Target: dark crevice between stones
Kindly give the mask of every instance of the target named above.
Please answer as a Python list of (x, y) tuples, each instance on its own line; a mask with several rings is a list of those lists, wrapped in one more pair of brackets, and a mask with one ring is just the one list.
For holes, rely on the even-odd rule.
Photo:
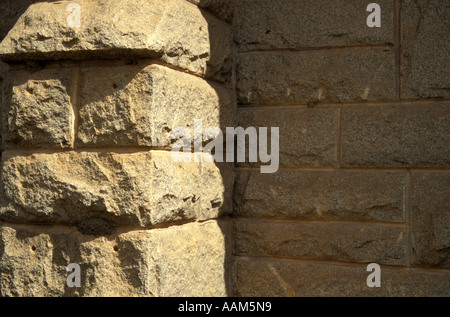
[(102, 218), (89, 218), (78, 223), (77, 228), (79, 232), (85, 235), (106, 236), (113, 234), (116, 230), (116, 226), (110, 220)]

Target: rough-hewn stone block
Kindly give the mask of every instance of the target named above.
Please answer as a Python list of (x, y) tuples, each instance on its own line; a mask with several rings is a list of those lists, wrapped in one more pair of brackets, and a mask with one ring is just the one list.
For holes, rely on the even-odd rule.
[(66, 69), (42, 70), (34, 73), (30, 73), (24, 70), (20, 71), (13, 71), (6, 74), (3, 87), (2, 127), (3, 143), (3, 148), (28, 147), (58, 147), (62, 148), (71, 147), (73, 140), (73, 130), (74, 120), (71, 95), (71, 69)]
[(415, 166), (448, 166), (450, 162), (450, 113), (450, 103), (441, 103), (439, 104), (383, 105), (373, 106), (355, 106), (343, 108), (342, 113), (342, 162), (344, 166), (396, 166), (400, 167)]
[[(23, 222), (51, 222), (75, 224), (90, 218), (104, 218), (116, 225), (147, 225), (191, 219), (202, 219), (215, 218), (229, 211), (223, 209), (224, 201), (230, 200), (231, 184), (224, 184), (221, 173), (233, 173), (231, 166), (223, 164), (220, 170), (214, 163), (174, 162), (170, 152), (106, 153), (84, 152), (62, 152), (64, 153), (20, 155), (13, 153), (3, 153), (2, 177), (3, 201), (0, 210), (0, 218), (4, 220), (12, 219)], [(210, 192), (206, 196), (206, 186)], [(227, 181), (233, 180), (228, 176)]]
[(236, 0), (187, 0), (208, 11), (227, 22), (232, 24), (236, 4)]
[(214, 17), (203, 14), (200, 9), (184, 0), (133, 0), (124, 2), (120, 0), (100, 1), (78, 0), (81, 10), (80, 27), (70, 27), (67, 21), (70, 14), (67, 10), (68, 2), (43, 2), (33, 3), (21, 17), (0, 45), (0, 59), (7, 61), (30, 59), (85, 59), (89, 58), (144, 57), (159, 58), (169, 63), (197, 73), (221, 77), (216, 73), (229, 73), (222, 68), (229, 67), (229, 60), (231, 45), (231, 29), (223, 22)]
[(365, 225), (349, 223), (305, 223), (277, 221), (238, 219), (234, 223), (235, 233), (235, 253), (239, 255), (252, 256), (273, 256), (292, 257), (304, 259), (333, 260), (351, 262), (375, 263), (394, 265), (406, 265), (406, 228), (375, 225)]
[(0, 12), (0, 43), (14, 25), (19, 17), (25, 12), (28, 7), (34, 0), (2, 0), (2, 6)]
[(447, 37), (450, 32), (450, 22), (448, 18), (450, 14), (450, 3), (447, 1), (433, 0), (406, 0), (402, 2), (401, 21), (401, 47), (402, 51), (401, 60), (401, 94), (402, 98), (450, 97), (450, 47), (450, 42)]
[[(313, 108), (302, 109), (279, 109), (275, 111), (272, 109), (243, 109), (238, 111), (238, 126), (259, 128), (264, 127), (268, 128), (269, 136), (272, 127), (279, 127), (279, 160), (281, 166), (335, 166), (337, 161), (337, 109)], [(270, 149), (270, 136), (268, 137), (268, 149)], [(246, 152), (248, 155), (248, 143)]]
[(236, 19), (237, 30), (236, 35), (236, 40), (241, 50), (256, 49), (270, 49), (310, 47), (322, 47), (373, 44), (393, 44), (393, 2), (389, 0), (384, 0), (376, 2), (382, 7), (381, 22), (382, 28), (369, 28), (365, 20), (369, 14), (366, 10), (368, 2), (364, 0), (349, 1), (343, 0), (286, 0), (282, 1), (264, 0), (245, 0), (239, 2)]
[(403, 269), (384, 268), (381, 264), (381, 287), (369, 288), (365, 282), (370, 272), (366, 272), (366, 266), (350, 266), (303, 262), (259, 260), (237, 258), (234, 267), (234, 276), (235, 296), (251, 297), (268, 296), (331, 296), (335, 297), (354, 296), (389, 296), (393, 297), (418, 296), (438, 296), (449, 297), (450, 274), (439, 272), (434, 273)]
[[(162, 229), (123, 231), (110, 235), (98, 237), (90, 235), (83, 235), (73, 227), (9, 225), (3, 224), (0, 231), (0, 296), (166, 296), (227, 296), (226, 277), (223, 268), (228, 248), (226, 240), (226, 222), (209, 221), (204, 223), (196, 223)], [(65, 282), (69, 274), (66, 270), (68, 263), (78, 263), (81, 269), (81, 288), (69, 288)]]
[(393, 52), (378, 50), (360, 50), (321, 51), (254, 53), (240, 54), (237, 59), (237, 93), (238, 101), (243, 104), (257, 104), (315, 102), (342, 102), (366, 100), (386, 100), (395, 98), (395, 65)]
[[(6, 74), (8, 70), (8, 65), (4, 63), (0, 62), (0, 110), (0, 123), (1, 123), (3, 119), (2, 120), (3, 115), (2, 113), (5, 106), (3, 104), (3, 93), (4, 77)], [(4, 149), (3, 148), (2, 134), (3, 134), (2, 128), (0, 128), (0, 150)], [(2, 126), (3, 128), (3, 124), (2, 122)]]
[(213, 85), (198, 77), (153, 64), (129, 65), (110, 67), (95, 67), (83, 68), (81, 72), (78, 142), (81, 145), (116, 145), (121, 146), (130, 145), (168, 147), (176, 140), (171, 140), (172, 132), (177, 127), (190, 127), (192, 137), (194, 119), (201, 119), (204, 129), (210, 126), (218, 127), (224, 130), (226, 126), (232, 126), (235, 120), (234, 113), (235, 108), (231, 90), (218, 85)]
[(450, 268), (450, 173), (446, 172), (412, 172), (412, 189), (411, 218), (413, 249), (412, 257), (414, 264), (426, 266), (438, 266), (446, 268)]
[(274, 174), (261, 174), (257, 172), (239, 171), (235, 194), (235, 205), (234, 214), (245, 217), (291, 217), (309, 219), (366, 220), (393, 222), (401, 222), (405, 220), (404, 211), (405, 173), (372, 171), (361, 172), (345, 171), (292, 171), (279, 171)]

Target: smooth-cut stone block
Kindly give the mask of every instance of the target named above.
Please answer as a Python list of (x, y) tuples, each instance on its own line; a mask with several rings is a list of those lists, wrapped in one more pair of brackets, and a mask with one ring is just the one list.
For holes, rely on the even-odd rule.
[(448, 36), (450, 32), (450, 23), (449, 19), (450, 11), (450, 4), (448, 1), (432, 0), (404, 0), (401, 5), (401, 97), (407, 99), (430, 98), (450, 98), (450, 92), (450, 43)]
[(413, 247), (412, 256), (414, 265), (419, 266), (435, 266), (450, 269), (450, 172), (413, 172), (411, 179), (412, 186), (411, 219), (412, 243)]
[(366, 11), (369, 2), (362, 0), (285, 0), (281, 1), (265, 0), (244, 0), (239, 2), (236, 19), (237, 30), (235, 35), (240, 50), (265, 49), (291, 49), (307, 47), (337, 47), (357, 45), (392, 45), (394, 41), (393, 19), (394, 11), (394, 3), (390, 0), (377, 1), (381, 8), (381, 27), (368, 28), (366, 21), (367, 17), (370, 13)]
[(246, 217), (289, 217), (316, 220), (360, 220), (392, 222), (404, 222), (404, 196), (406, 184), (406, 174), (401, 172), (360, 171), (299, 171), (283, 170), (273, 174), (260, 174), (259, 172), (239, 171), (235, 193), (235, 204), (234, 215)]
[(348, 49), (337, 51), (329, 51), (325, 50), (315, 51), (291, 52), (242, 53), (237, 56), (237, 99), (242, 104), (312, 103), (321, 102), (340, 102), (392, 100), (396, 97), (395, 86), (395, 54), (391, 51), (384, 51), (380, 49), (367, 50), (363, 49)]
[[(337, 158), (338, 110), (330, 108), (285, 109), (242, 109), (238, 110), (238, 125), (246, 129), (249, 127), (255, 127), (259, 132), (259, 128), (266, 127), (268, 132), (267, 143), (268, 150), (270, 153), (271, 145), (271, 128), (279, 127), (279, 162), (280, 166), (335, 166), (337, 162)], [(254, 163), (250, 163), (247, 157), (245, 165), (257, 165)], [(247, 140), (246, 154), (248, 155), (249, 146)]]
[(381, 287), (367, 287), (366, 280), (370, 272), (366, 272), (366, 266), (349, 266), (318, 263), (283, 261), (258, 260), (237, 258), (234, 263), (234, 276), (233, 283), (235, 291), (234, 295), (240, 297), (271, 297), (276, 296), (291, 297), (317, 297), (373, 297), (377, 296), (384, 297), (449, 297), (450, 274), (446, 272), (426, 272), (406, 269), (397, 269), (385, 268), (381, 264)]
[(370, 106), (361, 105), (342, 108), (342, 165), (347, 166), (358, 166), (367, 167), (371, 166), (384, 167), (402, 167), (417, 166), (421, 167), (446, 166), (450, 164), (450, 114), (450, 104), (447, 102), (434, 104), (414, 104), (402, 105), (394, 104)]
[(382, 225), (367, 225), (348, 223), (305, 223), (278, 221), (237, 219), (234, 224), (235, 254), (246, 256), (277, 256), (303, 259), (330, 260), (350, 262), (371, 263), (406, 266), (406, 228)]

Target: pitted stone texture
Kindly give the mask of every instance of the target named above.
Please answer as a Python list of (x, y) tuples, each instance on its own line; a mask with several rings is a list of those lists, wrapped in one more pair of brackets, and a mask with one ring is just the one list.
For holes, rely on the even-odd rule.
[[(269, 151), (271, 146), (270, 141), (272, 128), (279, 127), (279, 160), (280, 166), (336, 166), (337, 158), (338, 110), (335, 108), (314, 108), (280, 109), (274, 110), (270, 108), (258, 109), (246, 108), (238, 111), (238, 125), (244, 128), (255, 127), (259, 134), (259, 128), (266, 127), (268, 132), (268, 145)], [(261, 163), (250, 163), (248, 157), (245, 163), (239, 163), (240, 165), (255, 166)], [(248, 156), (248, 149), (246, 153)]]
[(406, 0), (402, 2), (401, 19), (401, 47), (402, 51), (401, 62), (401, 98), (412, 99), (436, 97), (442, 97), (446, 98), (450, 97), (450, 46), (450, 42), (447, 37), (450, 32), (450, 22), (448, 18), (450, 14), (450, 2), (437, 0)]
[(231, 29), (217, 18), (204, 15), (198, 7), (183, 0), (137, 0), (125, 1), (118, 0), (102, 1), (80, 0), (75, 2), (81, 6), (80, 27), (70, 27), (67, 20), (71, 13), (67, 11), (68, 2), (40, 2), (32, 4), (18, 20), (14, 27), (0, 45), (0, 59), (10, 61), (28, 59), (75, 59), (131, 57), (144, 57), (160, 58), (166, 62), (193, 72), (219, 78), (223, 74), (229, 75), (229, 70), (223, 69), (230, 66)]
[(304, 47), (324, 47), (375, 44), (393, 44), (393, 21), (394, 9), (392, 0), (384, 0), (376, 2), (382, 7), (381, 19), (381, 28), (368, 28), (366, 18), (371, 13), (366, 13), (366, 8), (369, 3), (365, 0), (285, 0), (281, 1), (265, 0), (241, 0), (238, 5), (236, 17), (236, 40), (241, 50), (262, 49), (292, 49)]
[(366, 265), (357, 266), (351, 265), (338, 265), (322, 263), (315, 263), (287, 261), (276, 261), (238, 258), (235, 262), (233, 283), (235, 290), (235, 296), (242, 297), (265, 297), (279, 296), (314, 297), (318, 296), (333, 297), (343, 297), (360, 296), (369, 297), (380, 296), (384, 297), (427, 296), (436, 296), (449, 297), (450, 274), (446, 272), (426, 272), (407, 269), (398, 269), (386, 268), (381, 265), (381, 287), (367, 287), (366, 280), (370, 272), (366, 272)]
[(30, 73), (24, 70), (18, 71), (11, 71), (7, 73), (3, 84), (2, 131), (4, 148), (29, 147), (67, 148), (73, 144), (73, 131), (74, 119), (71, 94), (71, 69), (53, 69), (51, 70), (42, 70), (34, 73)]
[(317, 50), (297, 52), (274, 52), (252, 53), (242, 53), (237, 56), (237, 99), (242, 104), (269, 104), (298, 103), (339, 102), (390, 100), (396, 98), (395, 85), (395, 55), (392, 51), (356, 49), (348, 49), (340, 51), (330, 50)]
[(342, 112), (342, 166), (357, 166), (366, 167), (370, 166), (387, 167), (399, 167), (418, 166), (422, 167), (445, 166), (450, 166), (450, 149), (448, 145), (450, 141), (450, 103), (446, 102), (425, 104), (393, 104), (370, 106), (359, 106), (343, 107)]
[(1, 2), (0, 19), (0, 43), (14, 25), (19, 17), (25, 12), (28, 7), (34, 0), (4, 0)]
[(3, 156), (2, 177), (3, 201), (0, 210), (0, 219), (24, 222), (50, 222), (76, 224), (86, 219), (98, 217), (108, 220), (114, 225), (134, 225), (143, 226), (192, 219), (203, 219), (215, 218), (230, 211), (223, 208), (230, 197), (232, 184), (225, 184), (224, 180), (233, 181), (230, 177), (222, 179), (221, 174), (226, 174), (225, 169), (229, 169), (229, 173), (233, 173), (229, 165), (222, 166), (220, 170), (214, 163), (174, 162), (170, 152), (102, 153), (86, 152), (68, 152), (48, 154), (44, 153), (21, 156), (17, 154), (5, 152)]
[(450, 268), (450, 173), (446, 172), (413, 172), (411, 177), (412, 189), (412, 211), (411, 218), (413, 251), (412, 254), (413, 263), (417, 266), (433, 266), (445, 268)]
[(390, 222), (404, 222), (404, 196), (406, 184), (406, 173), (400, 172), (368, 171), (303, 171), (281, 170), (274, 174), (262, 174), (258, 172), (240, 171), (237, 178), (237, 183), (235, 191), (235, 206), (233, 214), (245, 217), (288, 217), (315, 220), (366, 220)]
[[(163, 229), (124, 231), (111, 235), (99, 237), (80, 234), (74, 227), (9, 225), (3, 224), (0, 228), (0, 296), (94, 296), (117, 296), (121, 297), (146, 296), (227, 296), (226, 276), (223, 268), (227, 251), (226, 222), (209, 221), (202, 223), (195, 223)], [(81, 287), (69, 288), (66, 283), (67, 276), (71, 273), (65, 270), (70, 262), (80, 264), (81, 274)]]
[(236, 4), (236, 0), (187, 0), (210, 12), (218, 17), (223, 20), (229, 23), (232, 23)]
[(329, 260), (350, 262), (371, 263), (406, 266), (406, 228), (390, 226), (367, 225), (348, 223), (322, 223), (318, 222), (310, 223), (279, 221), (237, 219), (234, 224), (235, 253), (244, 256), (260, 256), (265, 257), (275, 256), (304, 259)]
[(201, 119), (204, 129), (210, 126), (218, 127), (224, 130), (226, 126), (232, 126), (234, 122), (234, 107), (232, 91), (220, 85), (212, 84), (198, 77), (153, 64), (95, 67), (83, 68), (81, 72), (80, 101), (78, 127), (78, 145), (123, 146), (146, 146), (169, 147), (176, 141), (171, 139), (174, 128), (185, 127), (189, 128), (193, 137), (193, 127), (195, 119)]

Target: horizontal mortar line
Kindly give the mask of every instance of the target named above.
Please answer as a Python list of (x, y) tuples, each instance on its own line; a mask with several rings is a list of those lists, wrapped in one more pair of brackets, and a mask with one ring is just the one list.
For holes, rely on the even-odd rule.
[[(407, 166), (403, 167), (394, 167), (358, 166), (353, 167), (349, 166), (333, 167), (322, 166), (324, 167), (304, 166), (279, 166), (278, 171), (314, 171), (321, 172), (319, 171), (330, 172), (348, 171), (359, 172), (368, 172), (372, 171), (387, 172), (405, 172), (409, 170), (416, 171), (427, 171), (431, 172), (435, 171), (437, 172), (441, 171), (445, 172), (450, 171), (450, 166), (432, 167), (411, 167)], [(243, 171), (260, 172), (260, 167), (265, 165), (261, 164), (260, 166), (256, 166), (252, 167), (248, 166), (236, 166), (236, 171)]]
[[(128, 58), (122, 57), (121, 58), (101, 59), (86, 59), (74, 60), (70, 59), (56, 60), (35, 60), (44, 65), (46, 69), (59, 69), (62, 67), (72, 68), (81, 67), (81, 74), (84, 68), (116, 67), (125, 66), (137, 66), (147, 64), (159, 65), (173, 70), (200, 78), (208, 82), (223, 86), (230, 89), (232, 88), (231, 83), (223, 82), (189, 70), (181, 67), (170, 64), (159, 59), (142, 57), (132, 57)], [(12, 63), (7, 63), (9, 66), (9, 71), (15, 72), (17, 71), (26, 70), (27, 66), (21, 62), (14, 62)], [(135, 64), (129, 63), (129, 62), (138, 62)]]
[[(172, 148), (168, 147), (124, 146), (110, 146), (106, 147), (87, 147), (67, 148), (19, 148), (2, 150), (4, 156), (13, 155), (51, 154), (66, 153), (84, 153), (131, 153), (155, 152), (172, 153)], [(414, 172), (424, 171), (431, 172), (445, 172), (450, 171), (450, 167), (384, 167), (352, 167), (342, 166), (338, 168), (330, 166), (315, 167), (311, 166), (279, 166), (278, 170), (283, 171), (321, 171), (328, 172), (351, 171), (369, 172), (370, 171), (383, 171), (390, 172), (394, 171), (403, 172), (410, 170)], [(260, 172), (260, 168), (266, 165), (251, 167), (249, 166), (245, 167), (234, 164), (236, 171), (245, 171)], [(204, 155), (203, 151), (196, 152), (192, 151), (191, 154), (199, 153)], [(236, 163), (235, 161), (231, 162), (227, 162), (224, 158), (224, 162), (219, 163)]]
[[(341, 46), (328, 46), (308, 47), (286, 48), (267, 48), (244, 50), (238, 50), (237, 54), (247, 54), (270, 53), (293, 53), (309, 51), (318, 51), (331, 50), (335, 51), (340, 50), (348, 50), (359, 49), (368, 50), (373, 49), (392, 50), (395, 48), (394, 44), (386, 43), (382, 43), (378, 44), (360, 44)], [(238, 48), (239, 47), (240, 43), (237, 43)]]
[(164, 152), (171, 152), (171, 148), (157, 147), (149, 147), (141, 146), (143, 147), (133, 146), (120, 146), (116, 147), (87, 147), (67, 148), (53, 148), (55, 149), (47, 148), (20, 148), (4, 150), (3, 152), (5, 155), (10, 154), (14, 155), (15, 154), (50, 154), (65, 153), (74, 152), (78, 153), (83, 152), (93, 152), (106, 153), (110, 152), (127, 153), (150, 152), (152, 151), (157, 152), (157, 151)]
[[(251, 104), (242, 104), (238, 103), (237, 108), (239, 110), (253, 110), (270, 108), (283, 109), (288, 109), (303, 108), (303, 109), (340, 107), (371, 106), (375, 107), (378, 106), (392, 106), (410, 104), (416, 105), (417, 104), (427, 106), (427, 105), (431, 106), (442, 103), (442, 104), (447, 105), (450, 99), (440, 98), (425, 98), (423, 99), (399, 99), (372, 101), (358, 101), (336, 102), (320, 102), (313, 100), (308, 101), (286, 102), (263, 103)], [(314, 102), (314, 107), (309, 105)]]
[[(318, 171), (316, 172), (323, 171), (330, 172), (339, 171), (340, 169), (341, 168), (331, 167), (293, 167), (279, 166), (278, 170), (285, 171)], [(236, 171), (248, 171), (260, 173), (260, 167), (265, 166), (265, 165), (250, 167), (252, 166), (242, 166), (236, 165)], [(272, 173), (272, 175), (276, 174), (277, 173)]]
[(234, 216), (232, 215), (231, 219), (236, 222), (257, 223), (284, 223), (307, 224), (313, 224), (324, 225), (328, 224), (343, 225), (343, 224), (368, 226), (379, 227), (389, 227), (406, 228), (407, 224), (404, 222), (395, 222), (364, 220), (340, 220), (336, 219), (330, 220), (331, 219), (315, 220), (303, 218), (289, 217), (281, 217), (259, 216), (250, 217), (238, 216)]
[[(176, 221), (169, 222), (145, 226), (122, 225), (118, 224), (118, 225), (112, 224), (116, 227), (116, 231), (110, 235), (117, 235), (130, 232), (137, 231), (141, 231), (157, 229), (164, 229), (181, 226), (188, 224), (192, 224), (196, 223), (201, 224), (206, 223), (210, 221), (226, 221), (227, 217), (221, 217), (205, 219), (192, 219)], [(0, 227), (4, 226), (8, 226), (19, 229), (33, 229), (33, 227), (61, 232), (68, 232), (69, 229), (74, 230), (78, 230), (77, 224), (73, 223), (66, 223), (44, 222), (30, 222), (16, 221), (12, 220), (4, 221), (0, 220)], [(111, 236), (109, 235), (98, 235), (101, 236)], [(84, 221), (80, 220), (79, 222)]]
[[(336, 266), (353, 267), (358, 268), (360, 267), (365, 269), (370, 262), (364, 263), (350, 262), (331, 260), (307, 259), (302, 258), (275, 256), (259, 256), (243, 255), (233, 254), (233, 257), (241, 260), (250, 261), (273, 262), (271, 261), (279, 262), (284, 263), (282, 262), (288, 263), (292, 262), (300, 264), (313, 264), (329, 266)], [(405, 266), (397, 265), (399, 266), (394, 265), (380, 264), (381, 269), (386, 269), (396, 271), (406, 271), (414, 273), (423, 273), (450, 274), (450, 269), (439, 268), (414, 267), (409, 268)]]

